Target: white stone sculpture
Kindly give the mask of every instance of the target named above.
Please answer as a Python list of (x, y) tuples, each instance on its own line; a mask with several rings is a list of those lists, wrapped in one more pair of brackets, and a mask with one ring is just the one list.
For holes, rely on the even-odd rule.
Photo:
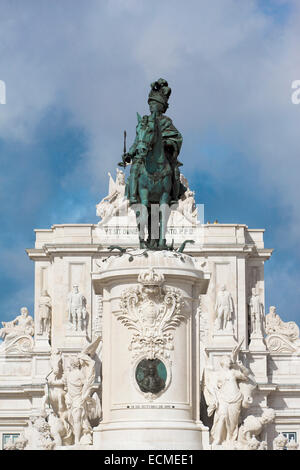
[(117, 169), (116, 181), (114, 181), (110, 173), (108, 173), (109, 177), (109, 194), (105, 197), (97, 204), (96, 209), (96, 213), (102, 220), (97, 224), (100, 226), (108, 222), (109, 219), (116, 215), (120, 211), (125, 213), (128, 208), (128, 200), (124, 198), (126, 185), (125, 182), (125, 173), (121, 170)]
[(264, 427), (275, 420), (275, 412), (272, 408), (267, 408), (263, 413), (261, 417), (257, 417), (252, 415), (247, 416), (242, 424), (239, 429), (238, 436), (238, 448), (244, 450), (252, 450), (261, 449), (265, 448), (264, 443), (259, 441), (258, 439)]
[(38, 416), (34, 415), (29, 416), (29, 421), (28, 428), (25, 429), (24, 434), (24, 439), (26, 442), (25, 450), (53, 450), (55, 446), (55, 443), (51, 435), (49, 423), (47, 422), (45, 413), (43, 413)]
[(178, 211), (182, 213), (186, 218), (188, 220), (192, 223), (196, 223), (195, 222), (197, 218), (197, 210), (195, 202), (195, 191), (191, 191), (189, 188), (184, 194), (184, 198), (183, 199), (179, 199), (179, 204)]
[(216, 315), (215, 323), (215, 327), (218, 332), (220, 330), (225, 331), (233, 331), (233, 323), (234, 305), (232, 297), (230, 293), (226, 288), (226, 285), (222, 285), (221, 290), (217, 294), (215, 307)]
[(258, 450), (268, 450), (268, 446), (267, 441), (261, 441), (257, 449)]
[(265, 329), (267, 334), (266, 341), (268, 349), (273, 352), (286, 353), (292, 353), (300, 350), (299, 328), (296, 323), (292, 321), (288, 322), (284, 322), (276, 312), (276, 306), (271, 306), (268, 314), (266, 315), (265, 320), (266, 325)]
[(220, 358), (220, 368), (216, 370), (206, 367), (204, 373), (204, 396), (208, 406), (207, 411), (208, 416), (214, 415), (213, 424), (212, 428), (210, 432), (213, 448), (221, 447), (227, 449), (235, 449), (238, 436), (238, 429), (240, 416), (243, 408), (248, 408), (252, 402), (252, 393), (255, 387), (250, 378), (250, 370), (243, 365), (241, 361), (237, 359), (239, 350), (241, 343), (232, 350), (231, 355), (225, 355)]
[(187, 189), (183, 195), (178, 201), (178, 204), (173, 207), (177, 209), (172, 211), (169, 218), (168, 225), (171, 226), (182, 225), (185, 221), (185, 219), (190, 223), (194, 225), (197, 223), (197, 210), (195, 200), (195, 192), (190, 189), (187, 179), (180, 173), (180, 181)]
[(41, 335), (49, 335), (50, 331), (51, 323), (51, 299), (47, 291), (48, 290), (43, 290), (40, 297), (39, 302), (39, 315), (38, 319), (39, 323), (39, 329), (38, 334)]
[(68, 409), (68, 418), (73, 430), (75, 445), (82, 444), (92, 444), (92, 430), (91, 421), (95, 421), (101, 417), (101, 405), (100, 400), (96, 392), (92, 396), (92, 391), (95, 380), (95, 362), (90, 356), (94, 354), (100, 342), (100, 336), (95, 342), (83, 351), (70, 359), (69, 366), (65, 374), (66, 394), (65, 398)]
[(5, 339), (1, 346), (0, 351), (7, 352), (26, 352), (32, 350), (33, 346), (33, 341), (32, 337), (34, 334), (34, 323), (33, 319), (29, 314), (27, 307), (22, 307), (19, 314), (13, 321), (9, 322), (2, 322), (3, 327), (0, 330), (0, 338)]
[(147, 359), (153, 359), (159, 355), (168, 358), (170, 349), (173, 349), (173, 335), (169, 332), (176, 328), (185, 317), (181, 310), (183, 303), (182, 297), (178, 289), (169, 287), (163, 287), (164, 280), (164, 276), (153, 269), (149, 269), (141, 272), (138, 278), (139, 285), (135, 288), (130, 288), (125, 290), (122, 295), (120, 308), (122, 313), (117, 314), (117, 318), (127, 327), (135, 331), (131, 341), (130, 348), (134, 353), (133, 358), (144, 355)]
[(56, 445), (67, 445), (72, 443), (73, 437), (72, 429), (68, 419), (68, 411), (65, 397), (66, 393), (65, 386), (65, 382), (63, 366), (63, 360), (61, 352), (54, 350), (51, 354), (50, 358), (51, 372), (47, 375), (43, 401), (42, 406), (42, 411), (47, 412), (49, 425), (50, 425), (51, 433)]
[(76, 331), (86, 331), (87, 327), (87, 317), (86, 300), (83, 294), (79, 292), (78, 285), (73, 285), (73, 290), (69, 293), (68, 298), (68, 310), (69, 326)]
[(86, 444), (92, 444), (92, 425), (98, 424), (101, 417), (101, 403), (98, 394), (94, 391), (95, 373), (95, 362), (92, 358), (95, 354), (101, 340), (99, 336), (96, 340), (75, 356), (70, 357), (68, 366), (64, 367), (62, 354), (58, 351), (53, 351), (51, 355), (51, 370), (47, 376), (43, 402), (41, 413), (41, 417), (46, 414), (51, 436), (56, 446), (60, 446)]
[(249, 307), (251, 330), (251, 336), (256, 336), (263, 337), (264, 333), (264, 310), (263, 305), (260, 300), (260, 297), (256, 289), (257, 288), (252, 288), (252, 294), (249, 300)]
[(286, 437), (281, 433), (276, 436), (276, 437), (273, 441), (273, 450), (284, 450), (288, 442), (288, 438)]

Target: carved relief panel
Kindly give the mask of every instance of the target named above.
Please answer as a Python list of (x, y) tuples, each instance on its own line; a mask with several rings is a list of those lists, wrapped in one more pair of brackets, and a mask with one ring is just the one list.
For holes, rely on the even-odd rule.
[(132, 353), (132, 359), (135, 387), (148, 398), (152, 399), (164, 392), (170, 382), (171, 372), (171, 352), (174, 347), (174, 330), (187, 318), (183, 311), (183, 297), (178, 288), (164, 286), (164, 276), (152, 269), (141, 272), (138, 278), (139, 285), (123, 291), (120, 304), (121, 310), (117, 315), (118, 320), (122, 322), (132, 333), (129, 349)]

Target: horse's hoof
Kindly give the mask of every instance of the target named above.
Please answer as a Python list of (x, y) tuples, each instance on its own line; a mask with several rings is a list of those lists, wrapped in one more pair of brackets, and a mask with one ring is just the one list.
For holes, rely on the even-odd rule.
[(162, 250), (166, 250), (168, 249), (165, 238), (164, 240), (159, 241), (158, 247), (160, 247), (158, 248)]
[(129, 204), (138, 204), (138, 200), (135, 198), (130, 198), (129, 200)]

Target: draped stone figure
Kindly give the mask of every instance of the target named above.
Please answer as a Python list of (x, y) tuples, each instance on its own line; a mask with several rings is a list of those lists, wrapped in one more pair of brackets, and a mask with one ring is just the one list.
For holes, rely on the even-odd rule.
[(20, 315), (17, 316), (13, 321), (9, 322), (2, 322), (3, 328), (0, 329), (0, 337), (4, 339), (6, 343), (17, 337), (22, 335), (26, 335), (33, 336), (34, 332), (34, 323), (33, 319), (29, 314), (27, 307), (22, 307), (20, 311)]
[(213, 446), (232, 447), (237, 440), (240, 415), (243, 408), (248, 408), (252, 402), (252, 392), (255, 386), (250, 379), (250, 370), (244, 366), (242, 362), (237, 359), (238, 352), (240, 345), (232, 349), (231, 355), (225, 355), (220, 358), (220, 368), (216, 370), (206, 366), (204, 373), (204, 396), (208, 406), (207, 411), (208, 416), (213, 416), (213, 425), (210, 433)]
[(278, 334), (284, 337), (290, 341), (295, 342), (299, 340), (299, 329), (298, 325), (294, 322), (290, 321), (291, 322), (284, 322), (276, 312), (276, 307), (271, 305), (269, 312), (266, 316), (266, 331), (267, 335)]
[(19, 314), (13, 321), (7, 322), (2, 322), (2, 326), (3, 326), (0, 330), (0, 336), (4, 341), (0, 348), (2, 350), (8, 352), (26, 352), (32, 350), (33, 346), (34, 326), (34, 320), (29, 314), (27, 307), (22, 307)]

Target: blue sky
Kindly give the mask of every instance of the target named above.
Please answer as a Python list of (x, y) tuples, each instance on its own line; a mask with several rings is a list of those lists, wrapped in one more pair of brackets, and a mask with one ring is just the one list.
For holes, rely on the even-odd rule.
[(151, 2), (143, 0), (25, 0), (2, 0), (0, 24), (0, 79), (6, 82), (7, 103), (0, 106), (0, 213), (2, 224), (0, 236), (0, 311), (2, 320), (13, 318), (24, 304), (33, 310), (33, 265), (24, 250), (34, 245), (34, 228), (47, 228), (56, 223), (96, 223), (95, 206), (107, 192), (107, 171), (114, 172), (122, 150), (122, 133), (127, 128), (129, 144), (134, 137), (136, 112), (146, 113), (149, 82), (162, 76), (168, 80), (172, 89), (168, 114), (185, 138), (180, 159), (184, 163), (183, 172), (196, 192), (196, 203), (205, 203), (205, 219), (227, 223), (245, 223), (251, 228), (265, 228), (265, 246), (276, 250), (265, 268), (266, 306), (275, 305), (283, 320), (300, 321), (300, 272), (298, 240), (300, 235), (299, 134), (300, 107), (291, 103), (291, 82), (300, 78), (300, 2), (285, 0), (202, 0), (168, 0)]

